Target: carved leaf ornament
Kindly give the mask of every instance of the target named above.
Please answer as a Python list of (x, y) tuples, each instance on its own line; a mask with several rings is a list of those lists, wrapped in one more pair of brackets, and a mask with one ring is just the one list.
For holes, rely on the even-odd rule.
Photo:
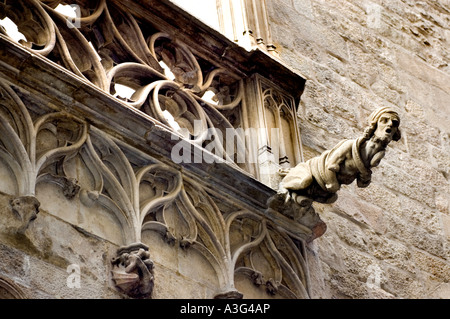
[[(100, 204), (118, 220), (122, 228), (124, 246), (141, 242), (143, 231), (157, 231), (170, 244), (177, 244), (186, 249), (191, 248), (200, 252), (215, 270), (219, 279), (220, 290), (217, 297), (243, 297), (235, 288), (235, 276), (245, 275), (257, 286), (264, 287), (269, 294), (278, 294), (287, 298), (309, 298), (309, 275), (302, 242), (291, 238), (261, 214), (239, 209), (231, 213), (223, 213), (216, 204), (213, 196), (197, 182), (186, 177), (176, 168), (149, 159), (141, 160), (139, 165), (132, 162), (119, 141), (67, 112), (40, 114), (29, 111), (14, 87), (2, 80), (0, 86), (0, 163), (8, 167), (15, 179), (15, 196), (35, 196), (36, 183), (52, 182), (64, 188), (66, 197), (71, 199), (78, 195), (82, 205)], [(42, 55), (110, 94), (114, 94), (115, 84), (122, 84), (134, 89), (134, 94), (123, 102), (148, 114), (176, 131), (185, 128), (191, 140), (201, 145), (205, 142), (207, 129), (233, 128), (240, 123), (232, 123), (224, 114), (235, 111), (243, 101), (243, 81), (235, 78), (226, 71), (196, 57), (187, 46), (165, 33), (150, 27), (142, 29), (134, 17), (108, 1), (80, 1), (81, 18), (75, 21), (78, 25), (67, 23), (70, 19), (54, 9), (64, 1), (52, 0), (19, 0), (0, 3), (0, 18), (9, 17), (27, 39), (20, 44), (35, 53)], [(91, 177), (84, 179), (74, 174), (69, 165), (76, 159), (84, 167), (79, 170)], [(152, 286), (134, 287), (134, 281), (123, 285), (133, 285), (133, 291), (143, 291), (150, 295)], [(215, 93), (212, 100), (202, 98), (207, 91)], [(140, 259), (151, 264), (145, 249)], [(0, 27), (1, 36), (9, 36)], [(168, 120), (168, 112), (174, 121)], [(166, 72), (161, 65), (171, 70)]]

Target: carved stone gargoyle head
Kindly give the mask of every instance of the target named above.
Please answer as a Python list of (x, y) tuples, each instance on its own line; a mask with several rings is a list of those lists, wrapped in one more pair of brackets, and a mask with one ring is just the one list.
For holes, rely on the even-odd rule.
[(133, 298), (147, 298), (151, 296), (154, 285), (154, 281), (153, 270), (154, 266), (148, 251), (149, 248), (145, 245), (141, 243), (135, 243), (128, 246), (122, 247), (117, 251), (117, 256), (111, 260), (113, 266), (112, 273), (112, 278), (116, 286), (120, 291)]
[(287, 171), (280, 184), (277, 194), (268, 200), (269, 210), (277, 211), (312, 229), (316, 238), (325, 232), (326, 227), (321, 223), (312, 206), (313, 202), (328, 204), (335, 202), (338, 198), (337, 193), (342, 185), (347, 185), (356, 180), (358, 187), (367, 187), (371, 182), (372, 168), (378, 166), (381, 160), (385, 155), (388, 144), (392, 141), (397, 141), (401, 138), (399, 114), (394, 109), (383, 107), (373, 111), (368, 119), (368, 125), (362, 135), (355, 139), (343, 140), (331, 149), (324, 152), (320, 155), (298, 164)]
[(33, 196), (21, 196), (13, 198), (9, 201), (10, 205), (13, 212), (21, 221), (23, 225), (19, 228), (19, 232), (25, 231), (28, 227), (31, 221), (37, 218), (37, 214), (39, 213), (40, 202)]

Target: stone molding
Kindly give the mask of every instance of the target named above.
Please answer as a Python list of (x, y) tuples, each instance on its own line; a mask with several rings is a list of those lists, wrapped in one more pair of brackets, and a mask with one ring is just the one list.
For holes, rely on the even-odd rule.
[[(29, 162), (31, 152), (22, 151), (15, 161), (11, 160), (13, 152), (25, 147), (19, 132), (13, 129), (6, 131), (18, 145), (6, 141), (5, 127), (20, 127), (18, 119), (3, 117), (3, 123), (15, 123), (2, 126), (2, 159), (7, 158), (9, 162), (2, 160), (2, 165), (9, 163), (11, 175), (20, 191), (23, 181), (33, 180), (35, 184), (26, 184), (30, 193), (34, 192), (37, 183), (53, 183), (62, 189), (67, 188), (67, 181), (71, 181), (69, 189), (78, 189), (75, 195), (71, 192), (67, 198), (73, 200), (78, 198), (83, 205), (90, 206), (97, 203), (104, 207), (119, 221), (123, 234), (123, 242), (125, 246), (141, 241), (141, 234), (145, 231), (156, 231), (171, 245), (178, 245), (184, 249), (195, 249), (200, 252), (216, 271), (222, 291), (218, 295), (234, 291), (234, 272), (248, 275), (257, 285), (267, 287), (268, 291), (276, 291), (287, 297), (307, 298), (309, 286), (308, 272), (303, 245), (311, 232), (307, 227), (290, 223), (288, 218), (276, 212), (268, 213), (264, 210), (255, 210), (236, 198), (225, 197), (229, 210), (223, 211), (216, 204), (224, 199), (224, 194), (210, 184), (167, 164), (141, 152), (74, 116), (57, 112), (38, 116), (36, 123), (48, 123), (47, 128), (52, 132), (44, 136), (48, 143), (54, 138), (53, 148), (42, 149), (37, 161), (44, 170), (33, 169), (26, 171), (14, 170), (15, 163)], [(3, 110), (12, 108), (20, 99), (13, 89), (2, 81)], [(85, 176), (73, 175), (72, 163), (77, 160), (83, 166), (78, 171), (84, 172)], [(70, 135), (78, 137), (71, 140), (74, 144), (62, 146), (55, 142)], [(56, 132), (67, 119), (73, 119), (72, 125), (66, 127), (61, 136)], [(25, 108), (22, 118), (34, 118)], [(269, 264), (270, 273), (258, 267), (263, 264)], [(154, 191), (142, 191), (144, 185), (150, 185)], [(73, 181), (80, 179), (86, 181), (86, 176), (91, 176), (90, 183)], [(33, 134), (33, 141), (39, 141), (42, 136)], [(7, 91), (11, 99), (6, 103)], [(173, 223), (174, 219), (183, 222)], [(50, 121), (57, 118), (58, 122)], [(34, 124), (33, 128), (41, 126)]]
[(24, 233), (27, 228), (32, 221), (36, 219), (39, 212), (40, 202), (33, 196), (20, 196), (14, 198), (10, 200), (10, 204), (12, 212), (19, 218), (21, 222), (21, 226), (17, 230), (18, 233)]
[(125, 294), (133, 298), (147, 298), (151, 296), (154, 285), (154, 276), (153, 271), (154, 265), (150, 257), (148, 246), (141, 243), (135, 243), (124, 247), (119, 248), (117, 251), (117, 257), (115, 257), (110, 261), (113, 265), (112, 275), (112, 279), (117, 287)]
[(27, 295), (19, 288), (18, 289), (17, 284), (8, 279), (0, 277), (0, 299), (27, 299)]

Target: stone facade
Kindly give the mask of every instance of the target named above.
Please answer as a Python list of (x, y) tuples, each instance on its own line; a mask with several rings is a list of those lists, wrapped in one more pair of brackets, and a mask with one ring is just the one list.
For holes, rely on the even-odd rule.
[(363, 128), (364, 120), (375, 107), (388, 106), (400, 110), (402, 119), (402, 140), (389, 147), (386, 157), (374, 172), (372, 183), (368, 188), (359, 188), (352, 184), (341, 189), (338, 200), (334, 204), (317, 206), (328, 227), (326, 233), (308, 246), (313, 264), (313, 298), (450, 298), (449, 193), (450, 146), (450, 68), (449, 64), (450, 22), (450, 5), (448, 1), (353, 1), (277, 0), (268, 2), (272, 32), (279, 55), (290, 67), (304, 75), (307, 80), (298, 115), (306, 160), (335, 145), (342, 138), (356, 138)]
[[(447, 1), (368, 1), (270, 0), (252, 18), (251, 29), (259, 19), (264, 28), (250, 52), (191, 17), (168, 0), (118, 1), (79, 1), (82, 19), (71, 21), (54, 10), (61, 1), (22, 1), (1, 5), (1, 18), (8, 15), (25, 35), (27, 41), (15, 42), (4, 31), (0, 36), (0, 259), (0, 298), (450, 298), (450, 216), (449, 207), (450, 141), (448, 44), (450, 40), (450, 8)], [(401, 118), (402, 140), (389, 146), (382, 163), (374, 169), (370, 187), (359, 189), (355, 183), (340, 188), (338, 200), (330, 204), (313, 203), (314, 209), (295, 218), (268, 204), (277, 191), (282, 171), (314, 157), (345, 139), (354, 139), (363, 132), (369, 114), (380, 106), (395, 109)], [(243, 162), (223, 151), (226, 141), (217, 142), (218, 130), (258, 129), (250, 144), (240, 139), (232, 150), (244, 156)], [(133, 88), (134, 95), (122, 98), (115, 93), (116, 83)], [(189, 158), (172, 156), (175, 147), (194, 150)], [(285, 132), (281, 137), (272, 138), (270, 128)], [(205, 99), (206, 92), (213, 93), (213, 100)], [(216, 136), (213, 144), (210, 140), (206, 131)]]

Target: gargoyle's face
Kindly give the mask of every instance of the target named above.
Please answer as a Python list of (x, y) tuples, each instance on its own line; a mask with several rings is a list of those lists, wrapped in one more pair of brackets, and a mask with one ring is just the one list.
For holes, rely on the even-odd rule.
[(398, 117), (395, 115), (390, 113), (386, 113), (381, 115), (377, 123), (377, 127), (374, 133), (375, 137), (376, 137), (383, 141), (388, 143), (391, 142), (399, 127), (400, 122)]

